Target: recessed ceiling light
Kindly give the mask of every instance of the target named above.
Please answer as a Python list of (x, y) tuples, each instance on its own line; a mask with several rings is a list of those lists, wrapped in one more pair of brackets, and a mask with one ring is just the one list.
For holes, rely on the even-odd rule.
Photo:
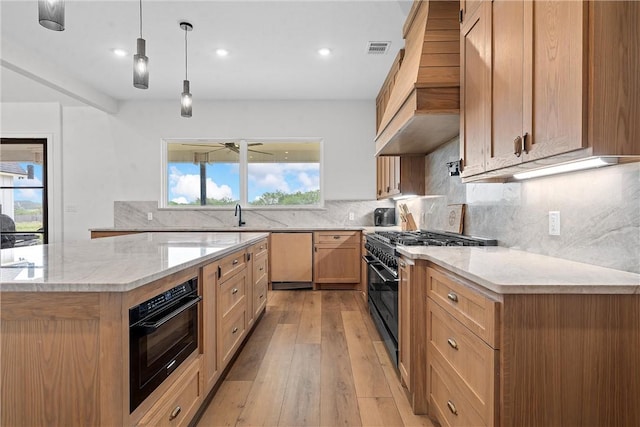
[(124, 57), (128, 55), (128, 53), (126, 50), (119, 48), (113, 48), (111, 50), (113, 54), (119, 57)]
[(223, 57), (228, 55), (229, 53), (229, 51), (225, 49), (221, 48), (218, 49), (217, 48), (215, 52), (217, 56), (219, 56)]
[(327, 48), (321, 48), (317, 51), (319, 55), (324, 56), (329, 56), (331, 53), (331, 49)]

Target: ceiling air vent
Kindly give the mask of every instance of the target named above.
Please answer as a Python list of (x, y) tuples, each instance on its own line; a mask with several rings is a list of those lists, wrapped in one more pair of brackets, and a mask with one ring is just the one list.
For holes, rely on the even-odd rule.
[(370, 41), (367, 45), (367, 53), (373, 55), (386, 54), (388, 50), (391, 43), (390, 41)]

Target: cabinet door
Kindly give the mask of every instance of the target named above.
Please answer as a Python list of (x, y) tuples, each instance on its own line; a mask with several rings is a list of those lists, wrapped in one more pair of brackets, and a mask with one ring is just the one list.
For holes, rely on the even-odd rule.
[(216, 281), (217, 271), (217, 263), (212, 263), (202, 267), (202, 290), (203, 302), (202, 306), (203, 310), (202, 317), (203, 321), (202, 334), (203, 371), (204, 371), (204, 388), (207, 394), (214, 385), (219, 376), (217, 356), (216, 327), (217, 321), (216, 317), (217, 315), (217, 285)]
[(388, 195), (391, 196), (396, 195), (400, 193), (400, 156), (392, 156), (388, 157), (389, 167), (389, 188)]
[(485, 148), (491, 136), (490, 129), (491, 63), (491, 42), (490, 38), (491, 18), (491, 6), (490, 2), (485, 2), (475, 9), (475, 14), (465, 16), (462, 28), (461, 47), (461, 83), (460, 135), (461, 157), (463, 161), (463, 169), (462, 176), (472, 176), (485, 171)]
[(566, 1), (536, 1), (525, 3), (525, 19), (532, 22), (532, 40), (524, 44), (529, 47), (525, 59), (525, 66), (530, 70), (533, 83), (526, 87), (525, 100), (530, 106), (529, 114), (524, 117), (524, 131), (529, 133), (524, 161), (534, 160), (582, 148), (586, 141), (583, 131), (583, 113), (587, 110), (586, 94), (583, 90), (586, 67), (584, 58), (586, 54), (585, 45), (587, 26), (586, 22), (588, 2)]
[(271, 282), (312, 282), (313, 253), (312, 238), (312, 233), (271, 233), (270, 253), (271, 271)]
[(492, 4), (492, 23), (491, 27), (492, 39), (491, 55), (492, 61), (491, 114), (491, 135), (489, 149), (485, 156), (486, 170), (490, 171), (514, 165), (522, 162), (522, 144), (524, 107), (523, 86), (525, 77), (524, 64), (524, 1), (496, 0)]
[(360, 244), (339, 245), (323, 244), (316, 244), (314, 254), (314, 281), (317, 283), (360, 283)]
[(410, 392), (412, 391), (411, 372), (411, 329), (410, 284), (410, 267), (405, 260), (400, 260), (398, 269), (399, 277), (399, 293), (398, 297), (399, 307), (399, 357), (398, 364), (401, 380)]

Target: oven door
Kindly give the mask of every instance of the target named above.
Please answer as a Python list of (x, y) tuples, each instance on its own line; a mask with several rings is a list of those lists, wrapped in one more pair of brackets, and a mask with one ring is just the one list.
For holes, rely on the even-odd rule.
[(371, 302), (374, 304), (386, 327), (397, 343), (398, 337), (398, 279), (393, 276), (381, 263), (376, 262), (372, 262), (368, 264), (368, 290)]
[(177, 303), (158, 313), (148, 318), (143, 319), (130, 327), (130, 408), (131, 412), (163, 382), (191, 353), (197, 349), (198, 341), (198, 306), (202, 297), (195, 295), (186, 296)]

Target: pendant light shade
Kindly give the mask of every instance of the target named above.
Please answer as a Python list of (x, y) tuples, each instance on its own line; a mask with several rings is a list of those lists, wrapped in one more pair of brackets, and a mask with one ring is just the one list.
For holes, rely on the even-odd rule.
[(193, 27), (190, 23), (186, 22), (181, 22), (179, 27), (185, 31), (185, 80), (183, 80), (183, 91), (181, 95), (181, 116), (186, 118), (192, 117), (192, 96), (190, 92), (190, 83), (188, 79), (188, 65), (187, 58), (188, 60), (187, 49), (187, 32), (192, 31)]
[(133, 86), (139, 89), (148, 89), (149, 74), (148, 67), (148, 58), (146, 55), (146, 42), (142, 37), (142, 0), (139, 1), (140, 8), (140, 36), (137, 40), (136, 47), (137, 45), (136, 54), (134, 55), (133, 72)]
[(63, 31), (65, 28), (65, 15), (64, 17), (65, 5), (64, 0), (38, 0), (39, 23), (45, 28), (56, 31)]
[(192, 96), (190, 92), (189, 81), (184, 79), (183, 84), (183, 91), (181, 95), (181, 117), (192, 117)]
[(144, 39), (138, 37), (137, 42), (137, 52), (134, 56), (134, 64), (133, 81), (134, 87), (141, 89), (147, 89), (149, 76), (148, 69), (148, 58), (149, 57), (145, 56), (146, 51), (145, 46), (146, 43)]

